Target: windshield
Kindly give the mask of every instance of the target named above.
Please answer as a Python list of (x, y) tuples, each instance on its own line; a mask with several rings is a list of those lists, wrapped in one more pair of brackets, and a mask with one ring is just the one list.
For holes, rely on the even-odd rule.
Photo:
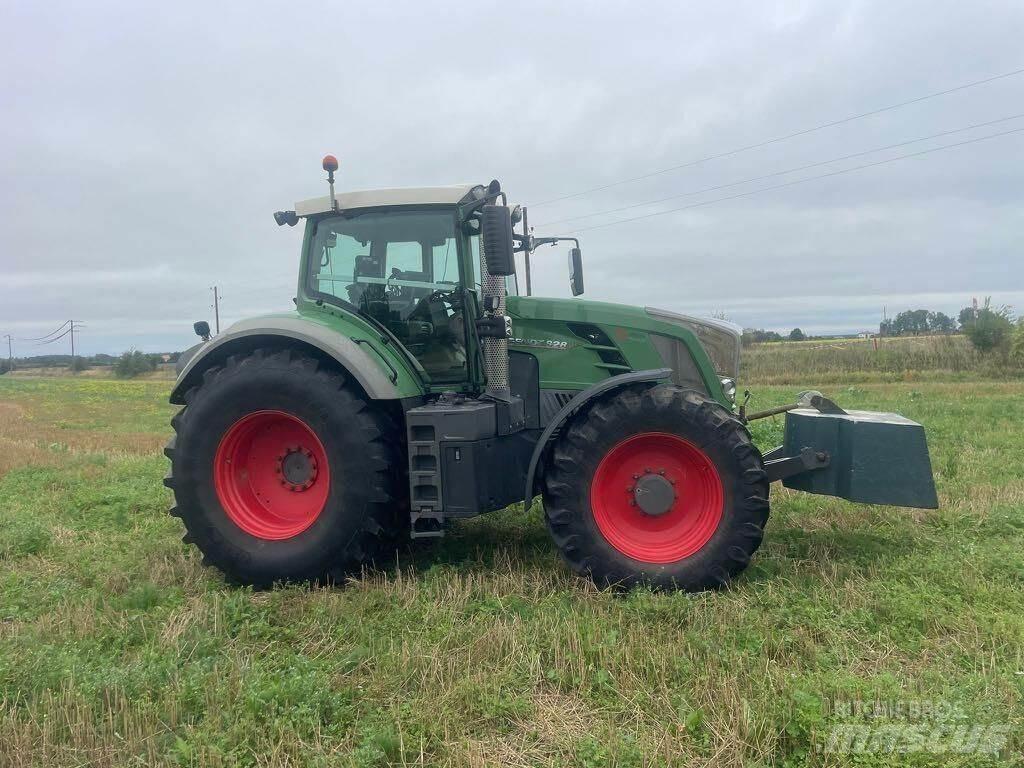
[(321, 219), (316, 225), (308, 261), (308, 287), (316, 296), (351, 307), (388, 328), (419, 362), (431, 382), (453, 382), (467, 379), (463, 299), (460, 289), (459, 257), (454, 213), (449, 209), (433, 211), (419, 210), (357, 213)]

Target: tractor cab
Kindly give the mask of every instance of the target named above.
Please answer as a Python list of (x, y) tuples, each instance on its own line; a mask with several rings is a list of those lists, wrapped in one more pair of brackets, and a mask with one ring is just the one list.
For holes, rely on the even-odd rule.
[[(540, 244), (554, 244), (559, 238), (534, 238), (528, 234), (521, 207), (495, 204), (506, 200), (499, 184), (388, 189), (334, 193), (334, 174), (338, 161), (329, 155), (324, 160), (331, 195), (297, 203), (295, 210), (275, 213), (277, 223), (293, 225), (303, 219), (306, 226), (297, 303), (334, 308), (367, 321), (400, 349), (418, 378), (431, 391), (481, 392), (489, 383), (494, 390), (494, 376), (487, 375), (482, 339), (508, 337), (504, 322), (505, 298), (519, 294), (513, 252), (524, 252), (528, 264), (530, 252)], [(582, 293), (582, 263), (577, 241), (572, 253), (574, 294)], [(485, 212), (490, 214), (492, 241), (488, 254), (481, 255)], [(513, 230), (523, 220), (522, 235)]]

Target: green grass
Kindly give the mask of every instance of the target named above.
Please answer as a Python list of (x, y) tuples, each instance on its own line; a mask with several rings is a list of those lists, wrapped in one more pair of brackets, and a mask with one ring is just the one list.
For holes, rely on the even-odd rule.
[[(943, 702), (952, 723), (1024, 724), (1024, 455), (1020, 448), (1024, 382), (911, 382), (833, 387), (826, 392), (850, 407), (896, 410), (927, 425), (941, 505), (936, 511), (870, 507), (773, 488), (773, 512), (766, 539), (749, 570), (728, 591), (701, 595), (602, 592), (567, 572), (549, 543), (539, 508), (512, 510), (465, 522), (434, 548), (404, 553), (393, 568), (333, 589), (286, 588), (260, 593), (229, 587), (180, 541), (180, 521), (165, 514), (171, 498), (160, 482), (167, 465), (159, 449), (168, 432), (167, 383), (0, 378), (0, 766), (245, 765), (258, 766), (511, 765), (592, 766), (1015, 765), (1022, 759), (1019, 735), (1001, 755), (844, 755), (818, 751), (831, 725), (848, 722), (832, 702)], [(758, 388), (751, 409), (782, 403), (814, 378), (790, 386)], [(781, 437), (781, 417), (757, 423), (754, 437), (766, 448)]]

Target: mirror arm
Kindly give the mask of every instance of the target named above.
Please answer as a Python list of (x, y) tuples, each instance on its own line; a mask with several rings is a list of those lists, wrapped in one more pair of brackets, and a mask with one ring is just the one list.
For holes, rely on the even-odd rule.
[[(542, 245), (554, 245), (562, 241), (572, 241), (578, 249), (580, 246), (579, 239), (575, 237), (561, 236), (563, 237), (536, 237), (530, 236), (529, 250), (533, 251), (538, 247)], [(524, 239), (522, 235), (518, 236), (514, 235), (514, 239), (521, 241)], [(524, 248), (516, 250), (526, 250)]]

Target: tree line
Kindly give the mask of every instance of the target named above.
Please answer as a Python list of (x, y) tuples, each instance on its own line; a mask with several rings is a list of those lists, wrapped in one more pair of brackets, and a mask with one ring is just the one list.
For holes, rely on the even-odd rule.
[(74, 372), (80, 372), (95, 367), (109, 367), (118, 378), (133, 378), (139, 375), (153, 371), (163, 362), (176, 363), (181, 353), (175, 352), (165, 354), (157, 353), (144, 353), (134, 348), (124, 352), (119, 357), (101, 353), (89, 356), (72, 355), (45, 355), (15, 359), (0, 358), (0, 375), (21, 368), (66, 368)]
[(924, 309), (909, 310), (899, 313), (896, 317), (884, 320), (879, 324), (879, 336), (890, 336), (950, 334), (962, 329), (965, 321), (973, 308), (966, 308), (960, 312), (960, 323), (944, 313), (931, 311)]

